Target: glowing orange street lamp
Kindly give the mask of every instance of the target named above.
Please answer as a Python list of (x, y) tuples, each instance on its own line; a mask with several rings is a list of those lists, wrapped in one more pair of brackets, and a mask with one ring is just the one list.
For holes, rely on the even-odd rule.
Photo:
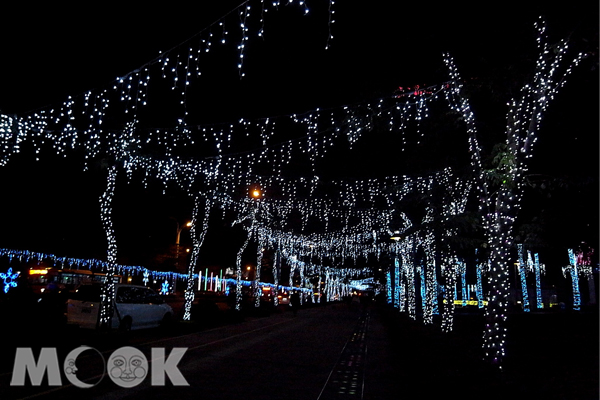
[(251, 190), (250, 194), (252, 198), (258, 199), (262, 197), (262, 193), (260, 189), (256, 188), (255, 188)]

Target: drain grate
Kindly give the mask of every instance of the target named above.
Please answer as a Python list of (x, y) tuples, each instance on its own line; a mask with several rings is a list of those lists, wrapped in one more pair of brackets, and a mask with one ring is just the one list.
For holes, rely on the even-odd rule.
[(362, 399), (363, 395), (365, 360), (367, 351), (367, 347), (366, 343), (369, 317), (368, 313), (360, 317), (356, 327), (350, 338), (344, 347), (336, 364), (333, 368), (317, 400), (344, 399)]

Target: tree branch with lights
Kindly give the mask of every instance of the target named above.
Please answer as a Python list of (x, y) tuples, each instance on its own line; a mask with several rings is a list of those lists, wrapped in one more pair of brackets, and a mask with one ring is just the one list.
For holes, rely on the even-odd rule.
[(485, 359), (500, 366), (505, 355), (509, 276), (513, 245), (513, 231), (523, 193), (524, 176), (528, 169), (528, 159), (532, 157), (536, 136), (540, 129), (540, 124), (550, 102), (563, 86), (574, 68), (585, 58), (585, 54), (581, 53), (575, 56), (570, 63), (565, 63), (569, 43), (564, 40), (554, 47), (549, 44), (544, 21), (540, 19), (535, 25), (538, 35), (538, 56), (533, 77), (530, 82), (522, 87), (518, 96), (509, 102), (506, 123), (505, 153), (499, 160), (494, 174), (489, 173), (483, 169), (482, 150), (479, 145), (477, 124), (469, 100), (465, 95), (464, 86), (453, 59), (448, 55), (444, 56), (452, 81), (452, 89), (446, 93), (451, 108), (462, 117), (468, 132), (472, 167), (477, 183), (480, 211), (488, 245), (490, 257), (488, 306), (485, 311), (486, 324), (484, 332), (484, 343)]

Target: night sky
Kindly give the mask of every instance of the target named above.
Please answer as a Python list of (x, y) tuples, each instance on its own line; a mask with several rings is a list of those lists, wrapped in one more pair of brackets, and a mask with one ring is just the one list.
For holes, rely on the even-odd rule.
[[(327, 1), (306, 1), (312, 12), (303, 17), (299, 6), (286, 6), (265, 16), (265, 39), (257, 38), (255, 30), (250, 30), (242, 79), (238, 73), (236, 48), (240, 35), (234, 24), (228, 26), (230, 44), (215, 50), (207, 60), (203, 74), (190, 98), (190, 118), (199, 123), (218, 123), (247, 118), (276, 116), (341, 105), (391, 95), (400, 86), (437, 84), (447, 79), (441, 53), (450, 51), (464, 76), (477, 79), (499, 70), (507, 74), (528, 65), (536, 56), (534, 23), (539, 15), (546, 15), (550, 36), (558, 38), (573, 32), (578, 44), (597, 51), (598, 29), (598, 4), (594, 2), (512, 2), (482, 3), (474, 8), (455, 3), (414, 5), (395, 1), (336, 1), (334, 24), (328, 24)], [(0, 29), (3, 45), (0, 85), (0, 113), (15, 115), (64, 101), (66, 97), (107, 84), (158, 57), (159, 51), (174, 48), (238, 6), (241, 2), (223, 1), (196, 3), (176, 2), (109, 6), (107, 2), (97, 6), (43, 3), (33, 8), (21, 3), (6, 11)], [(105, 258), (106, 244), (100, 221), (98, 199), (105, 187), (101, 171), (83, 171), (79, 161), (44, 153), (38, 163), (26, 149), (0, 170), (3, 218), (0, 227), (0, 248), (26, 249), (83, 258)], [(532, 190), (524, 202), (524, 221), (543, 219), (547, 231), (543, 236), (554, 244), (573, 246), (583, 240), (598, 245), (598, 81), (597, 62), (585, 63), (553, 104), (541, 130), (530, 173), (561, 178), (571, 183), (570, 190)], [(191, 215), (191, 202), (175, 193), (164, 194), (157, 188), (144, 189), (134, 183), (117, 187), (115, 212), (119, 260), (122, 264), (144, 262), (147, 256), (175, 240), (175, 218), (182, 223)], [(395, 158), (388, 145), (366, 142), (351, 173), (374, 177), (391, 174), (387, 167)], [(228, 235), (207, 237), (207, 241), (221, 250), (220, 254), (232, 254), (228, 264), (233, 264), (239, 231)], [(505, 109), (480, 109), (492, 121), (503, 123)], [(168, 109), (164, 115), (155, 115), (154, 124), (169, 124)], [(497, 73), (496, 91), (512, 84), (509, 77), (504, 83)], [(225, 233), (225, 222), (215, 218), (214, 227)], [(325, 50), (330, 28), (333, 36)], [(190, 241), (184, 230), (182, 242)]]

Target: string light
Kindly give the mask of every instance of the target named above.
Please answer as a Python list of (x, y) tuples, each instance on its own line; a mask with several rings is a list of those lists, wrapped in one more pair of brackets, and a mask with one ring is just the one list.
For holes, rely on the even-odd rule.
[(109, 168), (107, 176), (107, 186), (105, 191), (100, 199), (101, 205), (101, 217), (108, 244), (106, 276), (105, 284), (102, 286), (102, 290), (99, 317), (100, 326), (106, 326), (110, 327), (114, 310), (114, 303), (115, 279), (114, 281), (117, 252), (117, 248), (112, 219), (112, 203), (114, 196), (117, 172), (117, 168), (114, 165)]
[(462, 307), (466, 306), (468, 299), (468, 291), (466, 281), (466, 263), (461, 260), (456, 260), (457, 266), (457, 271), (460, 276), (461, 280), (461, 292)]
[(579, 267), (580, 274), (585, 277), (588, 283), (588, 303), (591, 305), (596, 305), (595, 285), (592, 267), (592, 263), (591, 258), (594, 253), (594, 249), (589, 247), (585, 242), (582, 242), (580, 249), (575, 252), (575, 256), (576, 256)]
[(453, 323), (455, 307), (455, 303), (453, 298), (453, 294), (455, 289), (457, 272), (455, 257), (448, 257), (442, 264), (442, 272), (444, 279), (444, 307), (442, 317), (441, 328), (443, 332), (448, 333), (453, 330)]
[(573, 296), (573, 310), (579, 311), (581, 306), (581, 295), (579, 285), (579, 275), (577, 257), (576, 257), (573, 249), (568, 249), (568, 253), (570, 265), (563, 267), (563, 273), (566, 277), (567, 272), (570, 276)]
[[(196, 233), (197, 219), (201, 209), (201, 199), (197, 196), (194, 203), (194, 208), (192, 220), (190, 226), (190, 233), (193, 239), (193, 247), (190, 260), (188, 267), (187, 284), (186, 290), (184, 296), (184, 313), (183, 320), (191, 320), (191, 310), (194, 298), (194, 276), (198, 261), (199, 255), (208, 227), (211, 208), (211, 200), (207, 197), (205, 198), (204, 205), (204, 216), (202, 220), (202, 227), (199, 233)], [(198, 280), (200, 285), (201, 280), (200, 277)]]
[(524, 257), (523, 246), (522, 244), (518, 244), (518, 261), (517, 266), (519, 273), (521, 285), (522, 298), (523, 304), (523, 312), (530, 312), (529, 298), (526, 280), (526, 274), (527, 270)]
[(404, 287), (400, 282), (402, 281), (400, 265), (397, 255), (394, 260), (394, 267), (395, 265), (394, 274), (394, 283), (395, 283), (393, 291), (394, 297), (393, 303), (395, 307), (400, 309), (400, 311), (404, 311)]
[(541, 286), (541, 274), (545, 273), (545, 268), (544, 264), (540, 264), (538, 252), (534, 254), (535, 262), (533, 260), (530, 252), (528, 249), (528, 266), (530, 266), (530, 270), (533, 270), (535, 275), (536, 293), (536, 308), (540, 309), (543, 308), (543, 304)]
[(335, 11), (334, 7), (335, 3), (335, 0), (329, 0), (328, 11), (329, 11), (328, 30), (328, 35), (327, 42), (325, 48), (325, 49), (329, 49), (329, 44), (330, 42), (333, 38), (332, 31), (332, 27), (335, 22), (335, 15), (334, 17)]
[(482, 152), (477, 139), (477, 132), (474, 114), (466, 97), (462, 95), (463, 88), (462, 81), (453, 60), (448, 54), (444, 58), (452, 79), (451, 89), (445, 93), (451, 108), (462, 115), (468, 133), (472, 167), (477, 180), (476, 188), (478, 192), (484, 230), (486, 234), (490, 251), (490, 262), (489, 277), (490, 291), (488, 303), (485, 313), (487, 322), (484, 331), (484, 350), (486, 359), (500, 367), (505, 354), (507, 306), (509, 290), (510, 249), (512, 245), (512, 232), (523, 193), (522, 180), (535, 143), (541, 120), (549, 103), (564, 85), (567, 77), (586, 55), (579, 53), (569, 64), (565, 65), (564, 57), (568, 48), (566, 40), (551, 50), (545, 34), (545, 24), (542, 19), (535, 24), (538, 34), (538, 49), (539, 53), (532, 82), (523, 86), (518, 97), (508, 103), (506, 148), (510, 151), (511, 161), (500, 168), (505, 177), (499, 188), (491, 191), (491, 186), (482, 167)]
[(477, 264), (476, 268), (477, 280), (476, 289), (476, 293), (478, 301), (478, 308), (482, 309), (484, 306), (483, 286), (483, 282), (484, 264), (479, 263), (481, 264)]
[[(395, 255), (393, 297), (394, 306), (416, 319), (416, 270), (420, 275), (424, 321), (430, 324), (437, 297), (436, 258), (440, 258), (445, 300), (441, 329), (449, 333), (453, 328), (454, 301), (451, 297), (460, 272), (464, 303), (467, 299), (466, 266), (452, 252), (446, 240), (455, 233), (449, 229), (437, 238), (430, 231), (407, 235), (392, 247), (381, 240), (391, 229), (393, 219), (401, 219), (403, 233), (411, 226), (463, 213), (472, 188), (479, 202), (483, 225), (491, 252), (487, 267), (489, 294), (483, 345), (487, 358), (499, 364), (505, 354), (507, 301), (512, 240), (512, 231), (522, 196), (522, 181), (545, 109), (583, 55), (578, 55), (566, 69), (560, 67), (568, 46), (563, 42), (551, 53), (545, 38), (545, 25), (537, 23), (539, 56), (532, 84), (523, 86), (519, 97), (510, 102), (507, 123), (507, 147), (516, 160), (501, 171), (507, 177), (499, 189), (493, 191), (484, 171), (474, 114), (464, 94), (463, 84), (453, 59), (447, 54), (444, 59), (451, 81), (427, 88), (419, 88), (368, 102), (325, 110), (319, 108), (306, 113), (250, 121), (242, 119), (222, 125), (187, 126), (187, 94), (194, 77), (201, 74), (201, 54), (209, 53), (214, 39), (211, 28), (201, 32), (194, 41), (163, 53), (155, 60), (113, 82), (111, 88), (86, 92), (82, 98), (70, 97), (59, 106), (19, 117), (0, 116), (0, 165), (4, 165), (29, 141), (37, 153), (49, 142), (58, 156), (83, 150), (86, 162), (101, 155), (117, 161), (131, 180), (137, 171), (168, 186), (172, 182), (196, 198), (194, 217), (199, 213), (199, 197), (206, 198), (203, 230), (197, 235), (193, 224), (194, 249), (187, 274), (179, 277), (187, 279), (185, 318), (190, 319), (194, 277), (213, 289), (213, 278), (194, 273), (212, 205), (231, 210), (239, 216), (234, 225), (251, 219), (246, 238), (236, 255), (236, 279), (223, 285), (235, 284), (236, 310), (241, 308), (242, 286), (253, 284), (257, 306), (260, 302), (260, 255), (257, 250), (257, 274), (253, 283), (241, 281), (241, 256), (252, 238), (260, 248), (275, 248), (276, 258), (273, 266), (274, 288), (278, 290), (282, 260), (291, 264), (292, 273), (297, 269), (302, 285), (307, 285), (307, 273), (318, 277), (319, 300), (336, 300), (350, 291), (346, 279), (372, 271), (341, 268), (346, 262), (386, 252)], [(395, 176), (362, 180), (326, 180), (317, 176), (317, 161), (342, 140), (351, 149), (378, 121), (402, 138), (402, 151), (408, 144), (408, 128), (415, 128), (417, 145), (422, 142), (421, 122), (429, 116), (432, 103), (443, 100), (464, 118), (474, 179), (460, 178), (450, 168), (423, 176)], [(173, 129), (141, 130), (139, 109), (148, 105), (149, 84), (167, 79), (183, 111)], [(108, 171), (107, 189), (101, 199), (101, 217), (108, 244), (107, 274), (100, 317), (103, 324), (110, 323), (115, 272), (123, 267), (116, 265), (117, 246), (112, 224), (112, 207), (117, 169), (114, 165)], [(433, 217), (433, 204), (426, 209), (426, 221), (412, 221), (399, 211), (407, 195), (417, 193), (430, 197), (434, 186), (446, 187), (441, 214)], [(249, 36), (251, 6), (246, 2), (234, 10), (240, 21), (241, 40), (237, 47), (239, 77), (244, 77), (243, 66)], [(265, 201), (237, 198), (236, 193), (252, 184), (286, 196)], [(296, 161), (309, 159), (310, 176), (287, 178), (281, 173)], [(335, 0), (329, 0), (328, 47), (332, 36)], [(233, 145), (240, 137), (256, 144), (235, 152)], [(262, 0), (259, 36), (263, 37), (264, 20), (269, 4)], [(301, 234), (290, 228), (294, 213), (300, 214)], [(309, 233), (310, 221), (322, 221), (321, 233)], [(104, 121), (125, 121), (123, 129), (111, 130)], [(426, 255), (424, 263), (417, 267), (416, 252), (421, 245)], [(330, 260), (334, 268), (302, 261), (310, 259)], [(482, 298), (482, 268), (478, 268), (478, 299)], [(218, 22), (224, 45), (227, 33), (223, 19)], [(577, 263), (573, 261), (570, 271), (573, 283), (577, 277)], [(385, 204), (385, 208), (362, 209), (362, 204)], [(299, 133), (293, 139), (281, 140), (291, 131)], [(304, 0), (297, 3), (305, 12), (309, 12)], [(276, 230), (271, 223), (276, 217), (280, 223)], [(140, 267), (146, 281), (149, 271)], [(275, 10), (280, 4), (279, 0), (270, 4)], [(199, 183), (207, 183), (201, 191), (197, 190)], [(267, 167), (271, 174), (259, 175)], [(316, 195), (325, 190), (327, 198)], [(436, 239), (443, 245), (435, 249)]]

